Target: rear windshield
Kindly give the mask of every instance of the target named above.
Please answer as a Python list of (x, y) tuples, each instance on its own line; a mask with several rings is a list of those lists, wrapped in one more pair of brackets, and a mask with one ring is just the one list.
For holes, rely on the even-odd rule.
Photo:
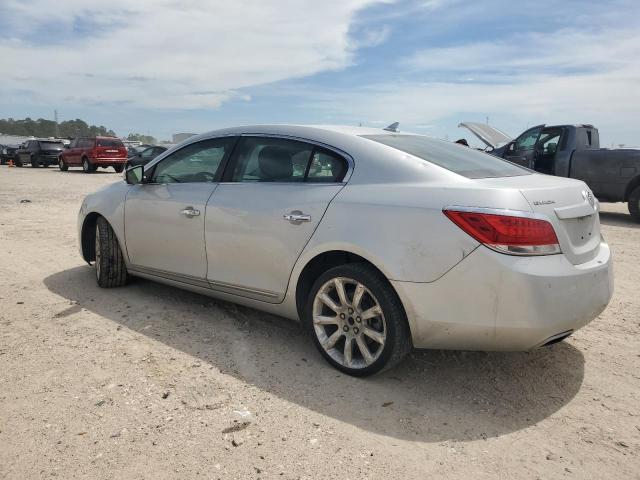
[(64, 148), (64, 144), (61, 142), (45, 141), (41, 141), (40, 143), (40, 147), (41, 149), (50, 150), (61, 150)]
[(460, 175), (473, 179), (478, 178), (503, 177), (526, 175), (531, 174), (529, 170), (498, 158), (462, 145), (447, 142), (417, 135), (395, 135), (385, 134), (383, 135), (364, 135), (363, 137), (394, 148), (422, 159)]
[(97, 146), (102, 147), (108, 147), (117, 148), (124, 147), (124, 145), (121, 140), (117, 139), (106, 139), (102, 138), (102, 139), (98, 138), (100, 139), (97, 139)]

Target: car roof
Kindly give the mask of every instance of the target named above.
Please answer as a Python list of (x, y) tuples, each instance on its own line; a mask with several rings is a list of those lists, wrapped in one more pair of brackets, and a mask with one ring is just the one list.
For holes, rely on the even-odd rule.
[[(391, 131), (380, 128), (334, 125), (257, 124), (259, 125), (246, 125), (216, 130), (193, 136), (174, 146), (155, 160), (150, 166), (177, 150), (195, 142), (223, 136), (242, 135), (257, 135), (287, 137), (297, 140), (315, 143), (341, 153), (346, 157), (359, 162), (359, 166), (355, 167), (349, 183), (374, 183), (383, 179), (387, 182), (414, 180), (418, 181), (419, 178), (430, 179), (450, 177), (455, 181), (460, 181), (462, 177), (434, 165), (425, 167), (425, 161), (394, 148), (364, 137), (371, 135), (383, 136), (390, 135), (419, 135), (412, 132)], [(419, 134), (433, 142), (445, 142)]]

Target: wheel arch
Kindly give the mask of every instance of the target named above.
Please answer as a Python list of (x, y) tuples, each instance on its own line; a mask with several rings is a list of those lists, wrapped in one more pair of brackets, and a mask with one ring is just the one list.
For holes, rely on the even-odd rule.
[(88, 263), (89, 263), (95, 260), (95, 236), (97, 219), (103, 216), (96, 212), (91, 212), (85, 216), (82, 227), (81, 234), (81, 246), (83, 259)]
[(389, 277), (381, 267), (374, 261), (352, 251), (341, 249), (331, 249), (316, 253), (313, 257), (306, 261), (295, 281), (295, 305), (299, 318), (303, 318), (306, 300), (316, 279), (323, 273), (334, 267), (351, 263), (363, 263), (368, 265), (374, 269), (386, 280), (389, 287), (400, 300), (400, 304), (404, 307), (402, 300), (399, 294), (395, 289), (390, 281)]

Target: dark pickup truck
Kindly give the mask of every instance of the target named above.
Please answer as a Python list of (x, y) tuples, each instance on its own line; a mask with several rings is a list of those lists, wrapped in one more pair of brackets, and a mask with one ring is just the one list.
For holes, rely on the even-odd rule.
[(513, 140), (506, 134), (488, 125), (474, 122), (466, 122), (459, 125), (468, 129), (488, 146), (487, 152), (544, 174), (573, 178), (584, 181), (592, 190), (598, 199), (605, 202), (627, 202), (630, 214), (635, 221), (640, 222), (640, 149), (610, 149), (600, 148), (598, 129), (591, 125), (563, 125), (553, 126), (539, 125), (529, 129)]

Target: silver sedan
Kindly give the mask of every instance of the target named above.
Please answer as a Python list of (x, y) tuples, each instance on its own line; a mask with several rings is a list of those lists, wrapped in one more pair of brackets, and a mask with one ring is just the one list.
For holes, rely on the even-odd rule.
[(469, 148), (409, 133), (364, 128), (265, 125), (224, 129), (193, 137), (162, 154), (147, 165), (128, 169), (124, 180), (85, 197), (78, 220), (81, 255), (88, 263), (94, 262), (100, 287), (122, 287), (130, 276), (143, 277), (302, 321), (323, 356), (335, 367), (351, 375), (369, 375), (396, 364), (413, 348), (528, 350), (560, 341), (595, 318), (609, 302), (613, 287), (610, 250), (600, 233), (598, 203), (584, 182), (542, 175)]

